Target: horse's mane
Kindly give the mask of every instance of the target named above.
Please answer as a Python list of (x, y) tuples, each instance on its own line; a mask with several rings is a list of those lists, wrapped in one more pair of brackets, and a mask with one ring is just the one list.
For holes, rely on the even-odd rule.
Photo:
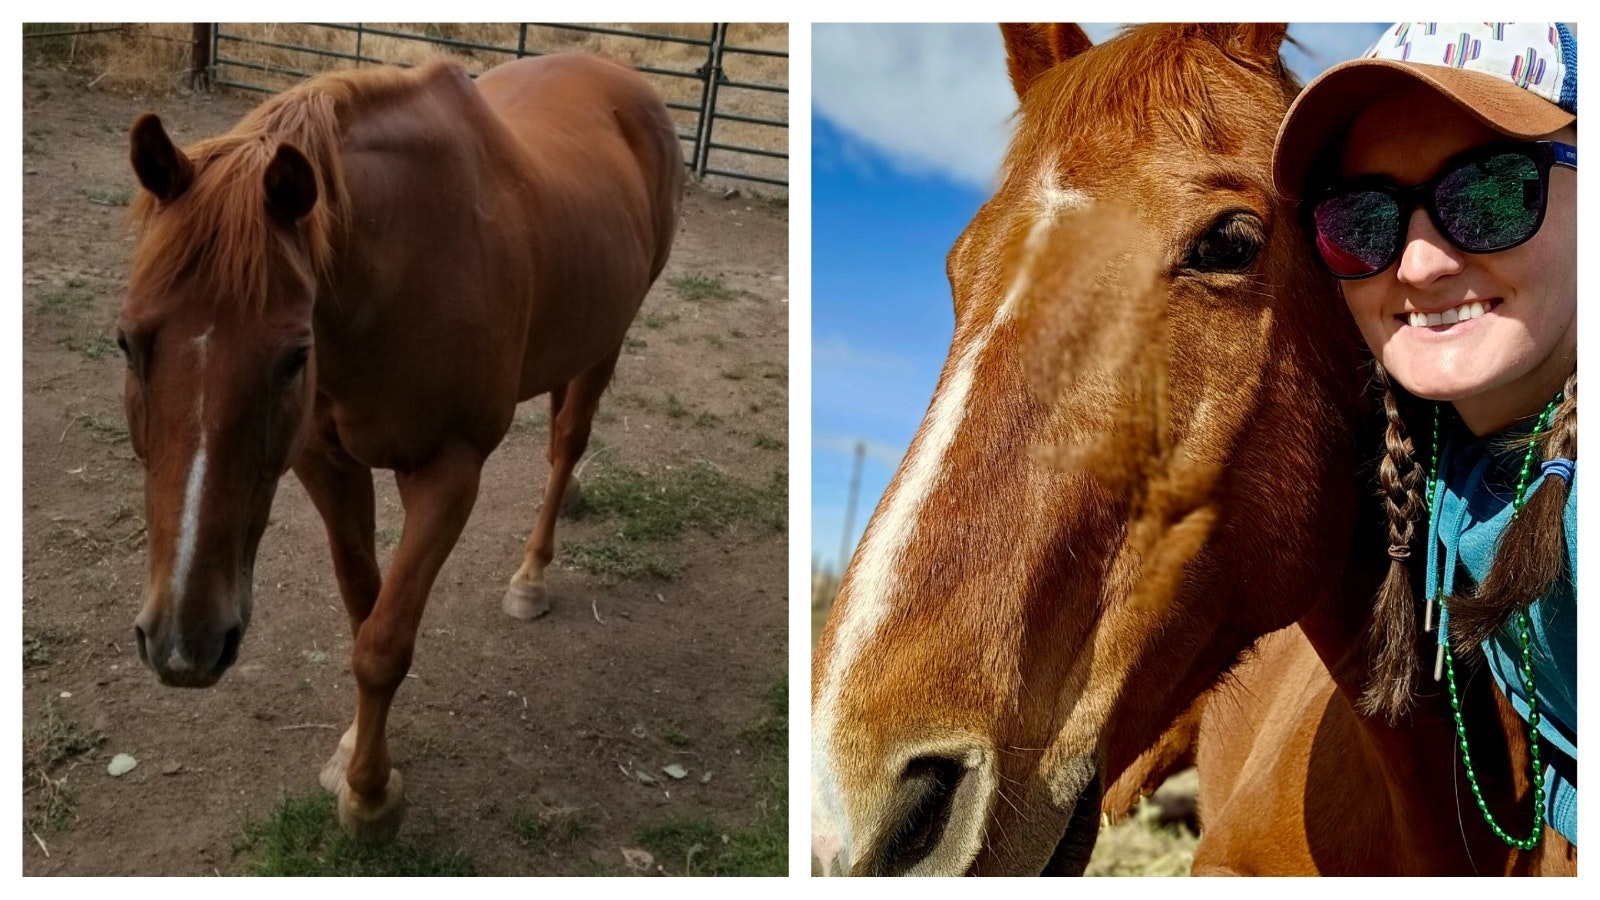
[[(1073, 122), (1074, 138), (1096, 142), (1102, 137), (1125, 143), (1127, 135), (1146, 135), (1156, 124), (1210, 154), (1226, 156), (1241, 152), (1231, 136), (1240, 132), (1240, 117), (1272, 117), (1272, 111), (1233, 89), (1230, 81), (1216, 77), (1226, 67), (1251, 69), (1276, 80), (1284, 93), (1285, 105), (1299, 91), (1299, 83), (1276, 55), (1269, 60), (1251, 59), (1248, 54), (1223, 47), (1200, 24), (1172, 25), (1159, 24), (1126, 26), (1117, 36), (1043, 74), (1028, 98), (1040, 97), (1033, 107), (1025, 106), (1016, 146), (1026, 149), (1024, 164), (1044, 162), (1030, 158), (1050, 142), (1033, 139), (1029, 130)], [(1250, 122), (1256, 133), (1273, 133), (1276, 123)], [(1061, 89), (1070, 80), (1071, 89)]]
[(267, 302), (271, 264), (282, 256), (266, 206), (263, 174), (280, 144), (292, 144), (310, 160), (316, 176), (318, 202), (300, 225), (315, 275), (327, 269), (348, 203), (338, 145), (350, 111), (412, 88), (451, 63), (436, 59), (418, 70), (372, 69), (327, 73), (274, 96), (250, 112), (228, 133), (202, 141), (184, 150), (194, 166), (194, 181), (180, 197), (163, 205), (154, 194), (141, 190), (131, 206), (131, 218), (141, 233), (133, 254), (129, 283), (152, 293), (170, 292), (181, 275), (199, 277), (199, 288), (216, 300), (261, 310)]

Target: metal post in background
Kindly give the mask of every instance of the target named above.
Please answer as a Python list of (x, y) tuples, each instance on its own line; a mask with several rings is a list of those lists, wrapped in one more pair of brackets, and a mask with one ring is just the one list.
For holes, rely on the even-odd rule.
[(712, 91), (719, 54), (716, 46), (720, 25), (713, 23), (708, 37), (706, 62), (694, 72), (701, 83), (701, 95), (694, 128), (694, 135), (690, 158), (687, 162), (690, 170), (698, 176), (701, 154), (704, 143), (704, 133), (712, 99)]
[(212, 79), (212, 65), (214, 41), (213, 34), (213, 26), (209, 23), (194, 23), (192, 31), (191, 70), (191, 87), (196, 90), (206, 90), (210, 87)]
[(841, 541), (838, 568), (838, 575), (841, 581), (849, 562), (854, 519), (859, 496), (860, 482), (866, 449), (865, 442), (858, 440), (855, 446), (853, 469), (849, 488), (844, 525)]
[(699, 136), (697, 140), (695, 170), (697, 178), (705, 175), (714, 120), (718, 85), (723, 79), (722, 66), (722, 47), (726, 39), (727, 23), (717, 23), (712, 26), (711, 44), (708, 50), (708, 60), (705, 70), (706, 83), (703, 96)]

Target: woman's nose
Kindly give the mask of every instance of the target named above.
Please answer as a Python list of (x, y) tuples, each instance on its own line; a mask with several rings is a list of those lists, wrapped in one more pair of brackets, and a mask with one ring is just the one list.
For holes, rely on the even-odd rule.
[(1465, 265), (1465, 253), (1454, 246), (1440, 232), (1425, 210), (1417, 207), (1412, 212), (1398, 266), (1397, 276), (1400, 281), (1417, 286), (1426, 286), (1441, 278), (1461, 272)]

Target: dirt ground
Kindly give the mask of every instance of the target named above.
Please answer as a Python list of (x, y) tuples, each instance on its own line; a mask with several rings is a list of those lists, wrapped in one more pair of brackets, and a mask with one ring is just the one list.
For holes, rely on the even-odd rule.
[[(130, 639), (144, 584), (142, 474), (128, 444), (121, 405), (122, 361), (111, 340), (131, 242), (125, 208), (133, 188), (125, 131), (139, 111), (155, 109), (181, 144), (227, 129), (251, 103), (232, 96), (133, 97), (88, 86), (89, 76), (41, 66), (23, 71), (23, 449), (23, 741), (37, 740), (46, 721), (105, 736), (89, 754), (50, 766), (45, 775), (69, 792), (71, 806), (54, 829), (36, 818), (48, 788), (25, 771), (22, 848), (24, 874), (230, 874), (248, 865), (237, 849), (244, 820), (265, 817), (280, 797), (306, 795), (354, 710), (349, 637), (320, 521), (293, 475), (283, 478), (256, 565), (254, 618), (238, 662), (217, 687), (198, 692), (165, 688), (140, 664)], [(539, 622), (519, 623), (500, 612), (500, 598), (521, 557), (545, 478), (546, 401), (541, 397), (519, 408), (517, 423), (486, 467), (475, 512), (432, 593), (409, 676), (390, 718), (391, 753), (405, 777), (411, 806), (402, 838), (467, 851), (481, 875), (627, 873), (622, 850), (647, 825), (698, 816), (742, 828), (766, 813), (756, 795), (760, 764), (742, 737), (786, 672), (786, 534), (744, 523), (715, 536), (691, 529), (667, 549), (683, 570), (675, 580), (590, 575), (560, 555), (551, 577), (557, 609)], [(655, 474), (703, 460), (737, 481), (756, 486), (787, 470), (787, 206), (691, 187), (672, 259), (644, 306), (596, 425), (595, 439), (609, 449), (591, 461), (586, 476), (618, 466)], [(553, 850), (519, 841), (516, 821), (559, 809), (583, 811), (588, 833)], [(379, 472), (378, 543), (385, 564), (401, 521), (392, 479)], [(736, 296), (719, 301), (693, 300), (671, 282), (693, 273), (716, 279)], [(592, 518), (561, 523), (558, 543), (604, 538), (618, 523)], [(139, 760), (132, 772), (112, 778), (106, 764), (123, 752)], [(688, 768), (682, 781), (660, 776), (671, 762)], [(640, 783), (638, 770), (656, 773), (657, 784)]]

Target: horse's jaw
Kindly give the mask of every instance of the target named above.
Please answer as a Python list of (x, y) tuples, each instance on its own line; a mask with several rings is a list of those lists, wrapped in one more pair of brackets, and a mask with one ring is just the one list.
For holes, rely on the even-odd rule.
[(1050, 876), (1081, 876), (1086, 868), (1091, 854), (1098, 838), (1103, 790), (1103, 778), (1097, 774), (1079, 797), (1067, 826), (1054, 851), (1040, 874)]

